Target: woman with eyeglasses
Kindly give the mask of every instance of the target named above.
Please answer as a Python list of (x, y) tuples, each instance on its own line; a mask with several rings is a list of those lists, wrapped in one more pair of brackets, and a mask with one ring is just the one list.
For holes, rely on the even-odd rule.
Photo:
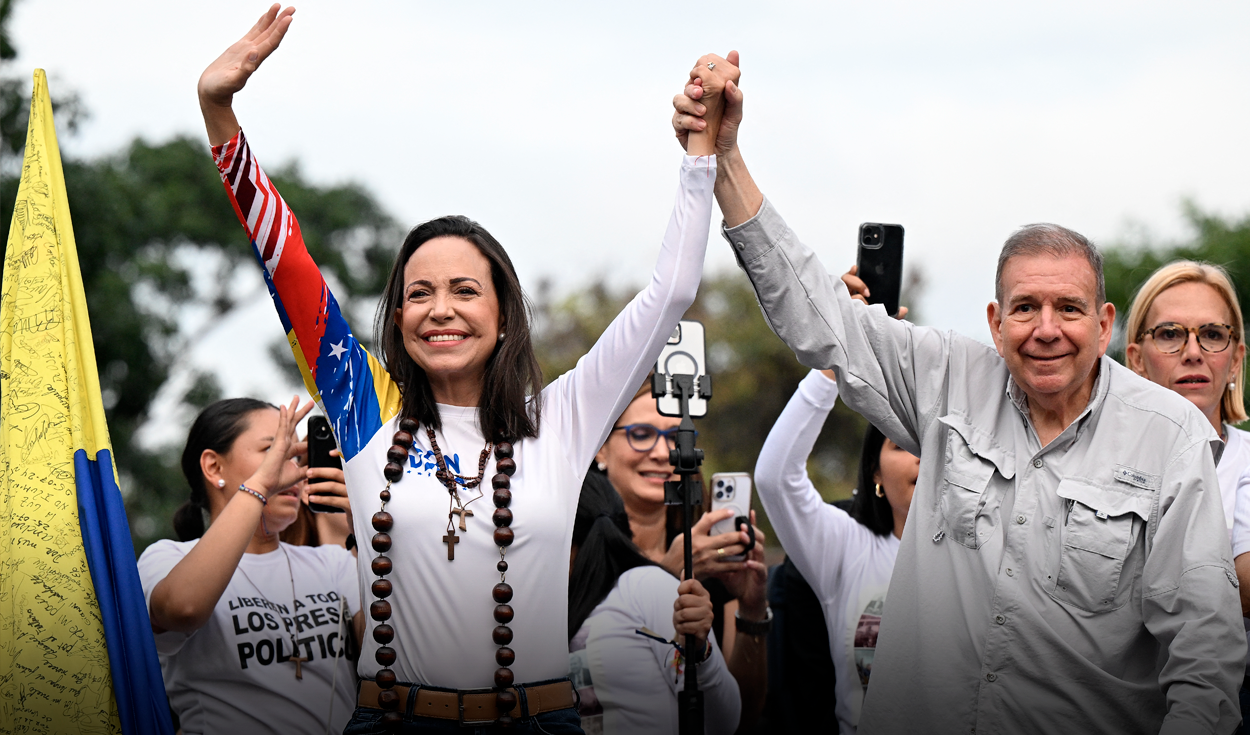
[(1226, 273), (1218, 266), (1190, 261), (1177, 261), (1161, 267), (1141, 286), (1130, 307), (1126, 330), (1130, 338), (1125, 350), (1128, 366), (1144, 378), (1186, 396), (1207, 418), (1227, 445), (1217, 467), (1227, 527), (1233, 529), (1236, 494), (1243, 485), (1250, 487), (1250, 434), (1230, 426), (1248, 419), (1243, 404), (1243, 386), (1239, 379), (1245, 354), (1242, 314), (1235, 291)]
[[(1185, 396), (1206, 416), (1226, 444), (1216, 468), (1238, 575), (1241, 581), (1243, 615), (1250, 611), (1247, 589), (1250, 585), (1250, 434), (1230, 425), (1247, 420), (1243, 399), (1243, 370), (1245, 354), (1244, 325), (1238, 298), (1226, 272), (1217, 265), (1189, 261), (1177, 261), (1159, 268), (1140, 288), (1129, 309), (1126, 334), (1130, 336), (1126, 349), (1127, 364), (1138, 374)], [(1250, 690), (1243, 684), (1240, 695), (1243, 714), (1250, 706)], [(1250, 677), (1250, 657), (1246, 671)], [(1246, 732), (1244, 722), (1239, 732)]]
[[(727, 558), (744, 553), (749, 537), (745, 524), (737, 531), (710, 536), (712, 525), (733, 515), (732, 509), (703, 513), (691, 529), (694, 578), (702, 581), (711, 593), (716, 612), (713, 630), (742, 695), (742, 713), (738, 732), (750, 731), (762, 710), (766, 691), (765, 637), (772, 618), (766, 599), (767, 570), (764, 561), (764, 533), (755, 527), (756, 544), (743, 561), (731, 561)], [(664, 499), (664, 481), (678, 479), (669, 460), (669, 452), (675, 445), (675, 432), (680, 419), (659, 414), (650, 390), (649, 376), (617, 421), (595, 459), (595, 471), (604, 472), (626, 506), (634, 541), (644, 555), (675, 575), (682, 576), (684, 560), (684, 534), (670, 525)], [(695, 511), (709, 508), (706, 502)]]

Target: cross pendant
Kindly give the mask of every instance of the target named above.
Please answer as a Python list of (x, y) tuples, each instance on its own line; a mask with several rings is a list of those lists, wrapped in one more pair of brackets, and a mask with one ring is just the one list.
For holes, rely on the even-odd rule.
[(296, 677), (298, 680), (302, 680), (302, 669), (301, 665), (303, 662), (307, 662), (311, 659), (296, 655), (292, 655), (288, 660), (295, 663), (296, 671)]
[(459, 516), (459, 531), (467, 531), (466, 522), (466, 517), (471, 517), (474, 515), (473, 511), (462, 507), (454, 507), (451, 512)]
[(460, 539), (456, 536), (454, 528), (449, 530), (448, 534), (441, 538), (447, 545), (448, 549), (448, 553), (447, 557), (450, 562), (454, 560), (454, 546), (459, 543)]

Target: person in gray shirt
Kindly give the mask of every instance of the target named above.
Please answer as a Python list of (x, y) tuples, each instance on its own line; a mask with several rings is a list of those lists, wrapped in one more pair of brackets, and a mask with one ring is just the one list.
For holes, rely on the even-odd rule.
[[(725, 219), (721, 230), (750, 278), (769, 326), (809, 368), (834, 369), (843, 400), (922, 462), (890, 589), (860, 726), (861, 733), (1229, 733), (1241, 721), (1237, 697), (1246, 653), (1237, 586), (1214, 466), (1222, 446), (1208, 421), (1187, 400), (1136, 375), (1106, 356), (1116, 308), (1105, 300), (1101, 255), (1082, 235), (1055, 225), (1024, 226), (1007, 240), (999, 259), (995, 300), (986, 307), (994, 348), (961, 335), (890, 319), (882, 307), (856, 302), (841, 279), (830, 275), (759, 191), (746, 168), (735, 139), (742, 112), (742, 92), (731, 82), (717, 144), (716, 196)], [(677, 137), (702, 128), (698, 83), (674, 98)], [(737, 53), (713, 62), (717, 71), (735, 72)]]

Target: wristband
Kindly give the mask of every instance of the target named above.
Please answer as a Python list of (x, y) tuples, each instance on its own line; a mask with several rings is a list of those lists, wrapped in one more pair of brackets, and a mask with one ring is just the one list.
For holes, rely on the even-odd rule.
[(250, 488), (243, 484), (240, 484), (239, 490), (247, 493), (258, 499), (263, 505), (267, 506), (267, 498), (261, 493)]
[(754, 636), (765, 635), (771, 630), (773, 615), (771, 608), (766, 606), (766, 615), (764, 620), (758, 621), (753, 621), (742, 619), (740, 609), (735, 612), (735, 616), (736, 628), (738, 632)]

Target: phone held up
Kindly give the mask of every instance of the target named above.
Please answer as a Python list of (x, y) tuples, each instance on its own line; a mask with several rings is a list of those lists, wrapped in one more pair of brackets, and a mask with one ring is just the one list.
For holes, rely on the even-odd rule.
[[(713, 524), (709, 532), (710, 536), (738, 531), (744, 523), (749, 525), (752, 488), (752, 480), (750, 474), (744, 472), (714, 473), (711, 478), (711, 512), (717, 512), (725, 508), (731, 508), (735, 511), (733, 516)], [(745, 557), (745, 553), (723, 557), (727, 561), (742, 561)]]
[(868, 303), (873, 304), (882, 304), (889, 316), (898, 315), (902, 279), (904, 228), (898, 224), (863, 223), (859, 229), (857, 265), (859, 277), (869, 289)]
[[(680, 401), (674, 394), (671, 375), (692, 375), (699, 381), (706, 379), (705, 342), (704, 326), (699, 321), (681, 320), (662, 349), (657, 361), (655, 371), (666, 376), (667, 388), (665, 394), (657, 399), (657, 410), (662, 416), (681, 417)], [(707, 412), (707, 399), (696, 393), (689, 401), (689, 411), (692, 418), (704, 417)]]
[[(337, 445), (327, 418), (320, 415), (315, 415), (308, 418), (308, 451), (309, 467), (330, 467), (341, 468), (341, 459), (330, 454), (331, 449), (336, 449)], [(343, 509), (321, 503), (312, 502), (310, 497), (308, 508), (315, 513), (345, 513)], [(321, 478), (309, 478), (309, 485), (326, 481)], [(310, 486), (309, 496), (315, 493)]]

